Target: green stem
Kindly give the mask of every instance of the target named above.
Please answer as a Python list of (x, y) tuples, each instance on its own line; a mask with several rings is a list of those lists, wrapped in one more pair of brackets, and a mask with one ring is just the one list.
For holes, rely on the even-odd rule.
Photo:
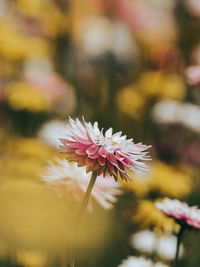
[(71, 265), (70, 263), (69, 267), (74, 267), (75, 265), (75, 252), (76, 242), (76, 238), (78, 231), (82, 218), (83, 214), (87, 207), (89, 201), (90, 195), (96, 180), (97, 176), (97, 172), (93, 172), (89, 183), (85, 194), (84, 197), (83, 201), (81, 205), (80, 210), (78, 214), (76, 223), (74, 228), (74, 232), (72, 241), (71, 254)]
[(177, 245), (176, 249), (175, 262), (175, 266), (178, 266), (178, 260), (180, 247), (182, 236), (185, 229), (184, 226), (181, 226), (179, 233), (177, 235)]

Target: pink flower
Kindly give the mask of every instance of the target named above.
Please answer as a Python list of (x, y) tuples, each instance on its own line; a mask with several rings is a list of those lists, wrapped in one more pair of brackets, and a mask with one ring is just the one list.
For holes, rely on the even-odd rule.
[(103, 174), (104, 176), (108, 174), (111, 176), (117, 181), (119, 177), (129, 182), (131, 179), (127, 172), (127, 169), (133, 172), (137, 175), (141, 175), (147, 168), (145, 163), (142, 161), (150, 159), (145, 151), (150, 147), (140, 143), (136, 144), (133, 143), (132, 139), (126, 139), (126, 136), (121, 136), (121, 131), (112, 135), (112, 128), (108, 129), (103, 135), (103, 129), (100, 131), (98, 127), (98, 123), (96, 121), (93, 126), (90, 122), (82, 124), (78, 119), (74, 120), (70, 118), (69, 120), (69, 124), (66, 128), (65, 138), (60, 139), (62, 144), (61, 149), (66, 155), (67, 160), (77, 162), (79, 166), (86, 166), (87, 172), (96, 171), (99, 175)]
[(198, 207), (196, 206), (189, 207), (186, 203), (181, 202), (178, 200), (173, 200), (166, 198), (162, 201), (164, 202), (158, 202), (156, 203), (156, 207), (160, 210), (166, 215), (173, 218), (181, 225), (186, 227), (198, 229), (200, 230), (200, 209), (196, 208)]
[[(72, 198), (78, 202), (82, 201), (83, 198), (90, 180), (90, 174), (86, 173), (86, 168), (84, 167), (79, 168), (76, 163), (70, 163), (66, 160), (56, 159), (55, 165), (51, 160), (41, 175), (43, 181), (47, 183), (48, 187), (53, 189), (59, 193), (59, 194), (68, 196), (70, 200)], [(110, 209), (117, 200), (116, 196), (121, 194), (120, 184), (113, 181), (112, 177), (106, 177), (106, 179), (102, 178), (103, 179), (97, 179), (93, 189), (91, 193), (92, 198), (96, 200), (100, 205), (106, 209)], [(90, 203), (89, 203), (91, 208), (91, 201)]]
[(189, 84), (195, 86), (199, 86), (200, 84), (200, 65), (195, 65), (188, 67), (186, 70), (186, 76), (188, 83)]
[(199, 0), (186, 0), (186, 4), (188, 7), (190, 12), (195, 16), (200, 17), (200, 4)]

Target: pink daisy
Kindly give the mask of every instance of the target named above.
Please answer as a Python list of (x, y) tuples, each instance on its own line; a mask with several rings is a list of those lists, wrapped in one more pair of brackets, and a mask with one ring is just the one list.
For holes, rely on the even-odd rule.
[[(56, 190), (59, 194), (67, 196), (71, 199), (71, 197), (77, 201), (81, 202), (83, 198), (90, 180), (90, 174), (86, 173), (86, 167), (78, 167), (76, 163), (70, 163), (66, 160), (56, 159), (56, 162), (54, 163), (50, 161), (48, 165), (44, 170), (42, 174), (41, 173), (42, 180), (46, 182), (49, 188)], [(97, 179), (95, 184), (91, 193), (92, 198), (96, 200), (103, 208), (108, 209), (112, 208), (114, 203), (117, 201), (117, 195), (121, 194), (120, 184), (115, 182), (110, 176), (105, 179)], [(91, 206), (91, 200), (90, 202), (90, 208)]]
[(189, 207), (186, 203), (181, 202), (178, 200), (173, 200), (166, 198), (162, 201), (164, 202), (158, 202), (156, 203), (156, 207), (160, 210), (166, 215), (173, 218), (181, 225), (186, 227), (193, 228), (200, 230), (200, 209), (196, 208), (198, 207), (196, 206)]
[(65, 137), (60, 139), (62, 146), (60, 147), (62, 152), (66, 154), (67, 160), (77, 162), (79, 167), (82, 166), (86, 166), (87, 172), (96, 171), (98, 175), (107, 175), (114, 176), (114, 178), (117, 182), (119, 176), (126, 181), (130, 181), (131, 179), (126, 170), (129, 170), (140, 176), (147, 168), (146, 164), (143, 161), (150, 159), (146, 151), (151, 146), (147, 146), (140, 143), (135, 144), (132, 139), (126, 139), (126, 136), (121, 136), (122, 132), (118, 132), (112, 135), (112, 128), (108, 129), (104, 136), (103, 130), (99, 130), (97, 121), (93, 125), (84, 121), (83, 125), (78, 119), (74, 120), (70, 118), (69, 123), (66, 128)]

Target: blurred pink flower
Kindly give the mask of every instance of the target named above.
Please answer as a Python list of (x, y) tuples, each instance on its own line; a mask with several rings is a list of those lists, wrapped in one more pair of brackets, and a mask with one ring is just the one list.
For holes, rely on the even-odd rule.
[(185, 2), (191, 13), (195, 16), (200, 17), (200, 1), (198, 0), (186, 0)]
[(192, 165), (192, 164), (197, 165), (199, 165), (200, 163), (200, 145), (198, 140), (194, 140), (192, 143), (191, 140), (185, 150), (185, 153), (183, 153), (182, 158), (184, 161)]
[(57, 74), (53, 74), (51, 75), (46, 75), (34, 77), (29, 77), (28, 82), (30, 82), (34, 87), (48, 95), (53, 101), (58, 101), (62, 99), (65, 95), (69, 85), (58, 75)]
[(64, 113), (64, 114), (72, 112), (74, 109), (76, 104), (76, 100), (75, 91), (72, 85), (67, 82), (58, 74), (54, 70), (52, 64), (49, 59), (43, 58), (34, 58), (26, 61), (24, 65), (24, 79), (28, 86), (30, 86), (36, 90), (41, 92), (49, 99), (51, 103), (58, 113)]
[(186, 76), (188, 83), (188, 84), (198, 86), (200, 85), (200, 65), (193, 65), (195, 66), (191, 66), (186, 69)]
[[(47, 183), (50, 188), (52, 188), (63, 195), (68, 195), (70, 199), (72, 195), (72, 198), (79, 202), (82, 201), (83, 198), (90, 180), (90, 174), (86, 173), (86, 167), (78, 167), (76, 163), (70, 163), (65, 160), (56, 159), (56, 163), (50, 162), (41, 175), (43, 181)], [(97, 179), (93, 189), (91, 193), (92, 198), (96, 200), (103, 208), (108, 209), (112, 208), (113, 206), (112, 204), (116, 202), (117, 200), (116, 196), (121, 194), (120, 185), (114, 181), (110, 176), (105, 178), (101, 177), (101, 179)], [(91, 208), (91, 201), (90, 206)]]
[(176, 221), (178, 223), (183, 226), (200, 230), (200, 209), (199, 209), (195, 206), (190, 207), (185, 203), (178, 200), (173, 200), (166, 198), (162, 201), (164, 202), (158, 202), (156, 203), (156, 207), (166, 215), (166, 216), (174, 218)]
[(78, 163), (78, 166), (86, 166), (87, 172), (93, 171), (97, 171), (98, 175), (103, 174), (104, 176), (108, 174), (118, 181), (118, 176), (127, 181), (132, 180), (128, 174), (126, 169), (133, 171), (137, 175), (141, 175), (147, 168), (146, 164), (142, 161), (148, 160), (147, 152), (145, 152), (149, 147), (140, 143), (136, 144), (133, 143), (132, 139), (126, 139), (126, 136), (121, 136), (121, 131), (112, 135), (112, 128), (108, 129), (103, 135), (103, 129), (100, 131), (98, 127), (98, 123), (96, 121), (93, 126), (90, 122), (82, 124), (78, 119), (74, 120), (70, 118), (69, 120), (69, 124), (66, 128), (65, 137), (60, 139), (62, 146), (60, 147), (62, 152), (66, 154), (66, 158), (70, 161), (74, 161)]
[[(152, 4), (148, 1), (142, 0), (138, 1), (126, 0), (120, 0), (117, 5), (117, 9), (118, 15), (135, 33), (140, 33), (141, 31), (147, 34), (151, 34), (159, 31), (158, 37), (166, 35), (171, 35), (175, 30), (173, 17), (172, 12), (172, 8), (170, 4), (163, 4), (157, 6)], [(170, 2), (169, 0), (165, 2)], [(171, 41), (171, 37), (169, 38)], [(171, 34), (170, 32), (171, 29)]]

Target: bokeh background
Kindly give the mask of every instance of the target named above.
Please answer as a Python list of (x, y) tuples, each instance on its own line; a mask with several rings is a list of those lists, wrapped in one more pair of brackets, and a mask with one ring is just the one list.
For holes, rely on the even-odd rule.
[[(0, 0), (0, 266), (42, 267), (47, 266), (66, 266), (74, 206), (64, 197), (44, 187), (39, 174), (48, 161), (59, 155), (57, 148), (59, 134), (62, 130), (69, 116), (73, 118), (85, 116), (86, 121), (98, 121), (100, 126), (106, 129), (113, 126), (114, 131), (122, 131), (136, 142), (142, 142), (152, 146), (150, 152), (152, 161), (148, 175), (142, 179), (136, 179), (131, 183), (122, 183), (123, 193), (112, 211), (104, 211), (97, 203), (93, 210), (85, 215), (80, 232), (77, 255), (77, 267), (116, 267), (130, 255), (141, 255), (171, 265), (175, 248), (175, 237), (178, 227), (171, 219), (166, 219), (154, 206), (155, 201), (166, 196), (186, 201), (191, 205), (200, 205), (200, 174), (199, 170), (200, 152), (200, 0), (22, 0)], [(188, 232), (184, 235), (180, 266), (200, 267), (200, 234)]]

